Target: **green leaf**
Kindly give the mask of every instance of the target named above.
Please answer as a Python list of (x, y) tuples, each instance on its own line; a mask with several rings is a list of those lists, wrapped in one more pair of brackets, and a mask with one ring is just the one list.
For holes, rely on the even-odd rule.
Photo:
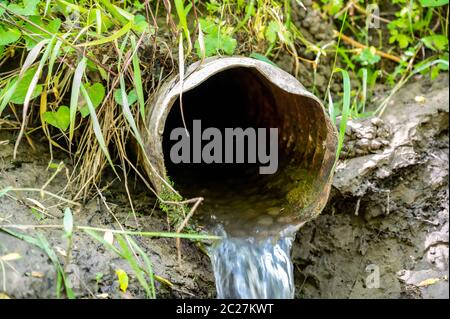
[(361, 65), (365, 66), (369, 65), (373, 65), (380, 61), (381, 57), (380, 56), (376, 54), (376, 49), (373, 47), (369, 47), (371, 48), (366, 48), (361, 51), (356, 57), (355, 55), (355, 60), (359, 62)]
[(233, 54), (237, 45), (237, 41), (233, 38), (229, 36), (223, 36), (219, 38), (219, 49), (223, 50), (226, 54), (231, 55)]
[(103, 44), (114, 41), (115, 40), (126, 34), (131, 29), (133, 25), (133, 21), (130, 21), (119, 30), (115, 31), (112, 35), (105, 37), (103, 36), (97, 40), (80, 44), (78, 46), (80, 47), (95, 46)]
[(9, 10), (14, 13), (19, 15), (28, 16), (39, 15), (39, 12), (37, 6), (39, 4), (40, 0), (23, 0), (23, 6), (16, 4), (9, 4), (8, 9)]
[(420, 4), (424, 7), (433, 7), (442, 6), (448, 4), (449, 1), (447, 0), (419, 0)]
[(434, 66), (432, 67), (431, 68), (430, 76), (431, 80), (432, 80), (436, 79), (440, 72), (440, 70), (439, 66)]
[(92, 25), (96, 25), (98, 31), (99, 26), (98, 25), (98, 21), (100, 24), (100, 33), (107, 31), (110, 27), (114, 25), (109, 17), (102, 12), (102, 10), (98, 9), (93, 9), (95, 10), (90, 10), (87, 19), (87, 24)]
[(7, 45), (15, 42), (20, 38), (21, 34), (21, 32), (16, 28), (10, 28), (5, 30), (1, 25), (0, 28), (0, 46)]
[[(65, 234), (67, 237), (71, 237), (73, 232), (73, 216), (70, 208), (68, 207), (66, 207), (64, 211), (63, 225), (64, 227)], [(69, 110), (66, 106), (67, 110), (68, 112)]]
[[(127, 97), (128, 105), (130, 106), (136, 102), (137, 100), (137, 95), (135, 90), (134, 89), (127, 93)], [(116, 89), (114, 92), (114, 98), (116, 103), (122, 106), (123, 106), (122, 94), (122, 90), (120, 89)]]
[(144, 32), (149, 26), (149, 24), (146, 19), (143, 15), (136, 15), (134, 19), (134, 24), (132, 29), (140, 33)]
[[(232, 55), (234, 53), (237, 43), (235, 39), (229, 36), (217, 34), (209, 34), (204, 37), (205, 49), (205, 57), (209, 57), (217, 54), (224, 53), (228, 55)], [(197, 56), (201, 57), (200, 47), (197, 39), (195, 46), (197, 52)]]
[(261, 54), (257, 53), (251, 53), (249, 57), (265, 62), (274, 66), (278, 66), (276, 64), (265, 56)]
[[(212, 21), (204, 19), (200, 19), (199, 21), (203, 32), (205, 33), (204, 39), (205, 49), (205, 56), (209, 57), (214, 55), (223, 53), (228, 55), (232, 55), (236, 48), (237, 44), (236, 40), (226, 33), (224, 29), (219, 29), (218, 25)], [(202, 57), (202, 53), (200, 49), (200, 45), (198, 39), (195, 44), (196, 52), (199, 57)]]
[(209, 19), (199, 19), (199, 22), (201, 26), (203, 32), (207, 34), (217, 34), (219, 31), (217, 23)]
[(122, 290), (122, 292), (126, 292), (128, 285), (129, 279), (128, 281), (128, 276), (125, 271), (121, 269), (117, 269), (116, 272), (116, 274), (118, 278), (120, 290)]
[[(10, 99), (10, 102), (16, 104), (23, 104), (29, 87), (34, 76), (38, 68), (32, 68), (25, 72), (22, 78), (18, 83), (15, 90)], [(31, 99), (38, 97), (42, 92), (42, 85), (37, 85), (32, 95), (31, 94)], [(17, 77), (10, 82), (10, 84), (7, 88), (15, 84)], [(0, 95), (3, 96), (3, 91)]]
[(404, 49), (404, 48), (408, 47), (408, 46), (410, 39), (409, 37), (403, 34), (398, 34), (396, 38), (396, 39), (399, 44), (400, 48)]
[[(33, 24), (27, 22), (24, 26), (24, 29), (26, 29), (26, 32), (24, 32), (24, 37), (26, 44), (27, 49), (29, 50), (36, 45), (36, 35), (39, 38), (46, 38), (50, 39), (52, 37), (49, 33), (44, 32), (39, 28), (34, 25), (36, 25), (46, 30), (52, 34), (57, 34), (61, 26), (62, 22), (59, 18), (52, 19), (48, 24), (44, 23), (40, 16), (32, 16), (28, 18)], [(27, 35), (27, 33), (33, 35), (33, 37)]]
[(277, 34), (279, 30), (279, 24), (274, 21), (271, 21), (267, 27), (266, 31), (265, 32), (265, 36), (268, 41), (273, 44), (276, 40), (277, 38)]
[(63, 105), (61, 106), (60, 106), (56, 112), (50, 112), (48, 111), (43, 113), (43, 119), (49, 124), (63, 131), (66, 131), (69, 126), (70, 122), (70, 111), (69, 107)]
[[(97, 82), (90, 86), (85, 86), (94, 108), (95, 109), (101, 104), (104, 98), (105, 94), (105, 88), (102, 83), (98, 82)], [(80, 110), (80, 112), (83, 118), (84, 118), (90, 114), (89, 109), (86, 104), (85, 107), (84, 105)]]
[(442, 35), (432, 35), (421, 39), (426, 47), (432, 50), (437, 51), (443, 51), (448, 50), (448, 39), (446, 36)]

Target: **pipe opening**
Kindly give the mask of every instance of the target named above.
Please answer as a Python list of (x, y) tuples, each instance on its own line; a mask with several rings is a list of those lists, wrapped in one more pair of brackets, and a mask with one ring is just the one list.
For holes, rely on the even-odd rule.
[[(191, 140), (190, 151), (191, 163), (172, 164), (170, 153), (171, 149), (178, 140), (171, 140), (170, 135), (173, 129), (183, 127), (179, 97), (172, 105), (165, 121), (162, 145), (166, 175), (170, 177), (179, 191), (184, 197), (205, 196), (205, 201), (202, 208), (204, 218), (220, 219), (224, 225), (237, 224), (242, 231), (242, 224), (262, 225), (266, 228), (272, 224), (280, 225), (305, 220), (312, 214), (331, 170), (332, 163), (329, 152), (334, 155), (334, 145), (330, 145), (330, 129), (321, 105), (312, 98), (290, 93), (275, 85), (255, 68), (243, 67), (235, 67), (223, 70), (211, 76), (194, 88), (183, 93), (183, 112), (186, 124)], [(225, 128), (255, 128), (278, 128), (278, 167), (275, 174), (260, 175), (259, 167), (269, 164), (254, 163), (256, 164), (192, 163), (193, 154), (192, 141), (194, 135), (193, 120), (200, 120), (202, 131), (210, 127), (218, 128), (225, 139)], [(222, 158), (225, 158), (224, 143), (222, 143)], [(204, 139), (202, 147), (209, 142)], [(232, 232), (234, 227), (229, 227), (228, 232)], [(249, 149), (246, 142), (245, 153)], [(267, 142), (267, 154), (270, 149)]]

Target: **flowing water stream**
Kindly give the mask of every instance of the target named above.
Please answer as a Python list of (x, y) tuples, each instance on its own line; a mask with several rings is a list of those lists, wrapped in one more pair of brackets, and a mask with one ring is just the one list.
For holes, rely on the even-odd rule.
[(239, 238), (227, 237), (227, 234), (221, 228), (221, 235), (225, 238), (214, 246), (210, 248), (209, 252), (213, 267), (215, 277), (217, 293), (218, 298), (264, 299), (271, 298), (280, 299), (294, 298), (294, 288), (293, 267), (290, 256), (290, 252), (295, 233), (295, 229), (286, 227), (285, 231), (276, 236), (273, 235), (265, 238), (247, 237)]
[[(220, 183), (217, 183), (218, 178), (210, 179), (214, 184), (203, 183), (197, 178), (197, 183), (203, 185), (203, 188), (189, 189), (193, 194), (199, 194), (205, 197), (205, 201), (199, 210), (197, 217), (198, 222), (206, 227), (208, 231), (224, 238), (207, 249), (209, 253), (214, 273), (218, 298), (242, 298), (247, 299), (286, 298), (294, 298), (294, 289), (293, 266), (290, 255), (292, 246), (298, 226), (281, 200), (283, 197), (276, 191), (269, 192), (260, 184), (249, 179), (248, 184), (236, 185), (236, 179), (221, 176)], [(193, 179), (186, 176), (182, 180), (189, 181)]]

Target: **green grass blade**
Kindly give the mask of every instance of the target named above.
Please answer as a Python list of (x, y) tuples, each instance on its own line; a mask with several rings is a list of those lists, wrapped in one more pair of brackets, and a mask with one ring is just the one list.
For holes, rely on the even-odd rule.
[[(149, 285), (145, 279), (144, 273), (140, 267), (138, 262), (135, 256), (130, 250), (125, 240), (121, 235), (117, 235), (116, 237), (118, 242), (122, 249), (125, 258), (128, 262), (132, 268), (139, 282), (146, 292), (147, 296), (150, 296), (151, 294)], [(128, 238), (125, 234), (125, 238), (127, 238), (128, 240)]]
[(188, 56), (192, 48), (192, 44), (190, 38), (190, 34), (187, 21), (186, 12), (184, 6), (184, 0), (174, 0), (176, 11), (179, 19), (179, 23), (181, 27), (188, 42), (188, 50), (187, 54)]
[(140, 114), (143, 120), (145, 119), (145, 104), (143, 90), (139, 58), (137, 54), (135, 37), (133, 35), (131, 38), (132, 47), (135, 52), (132, 58), (133, 69), (134, 77), (133, 81), (138, 99)]
[(52, 40), (47, 47), (39, 63), (37, 70), (33, 76), (26, 93), (23, 105), (22, 112), (22, 117), (23, 117), (19, 133), (16, 140), (13, 153), (13, 157), (16, 158), (17, 151), (26, 128), (28, 111), (29, 105), (41, 74), (45, 64), (51, 51), (56, 39), (56, 36), (53, 36)]
[(120, 79), (119, 81), (120, 83), (120, 87), (122, 98), (122, 108), (123, 114), (125, 118), (130, 126), (135, 137), (140, 146), (144, 149), (144, 145), (143, 140), (140, 134), (135, 121), (132, 113), (129, 106), (128, 101), (126, 90), (125, 81), (123, 77), (123, 75), (119, 75)]
[(109, 13), (123, 25), (127, 24), (131, 19), (128, 19), (123, 16), (123, 14), (121, 14), (116, 6), (112, 4), (109, 0), (100, 0), (101, 4), (106, 8)]
[(367, 86), (368, 72), (366, 68), (364, 68), (360, 71), (362, 71), (362, 111), (364, 114), (365, 110), (367, 97)]
[(97, 34), (100, 35), (101, 35), (102, 25), (102, 18), (100, 9), (95, 9), (96, 22), (96, 26)]
[(58, 0), (56, 1), (72, 9), (76, 12), (78, 12), (82, 14), (86, 14), (88, 11), (85, 7), (72, 3), (62, 0)]
[(64, 270), (59, 261), (58, 257), (57, 257), (55, 252), (43, 234), (39, 233), (38, 234), (38, 240), (40, 244), (40, 246), (46, 253), (54, 265), (62, 279), (68, 299), (75, 299), (75, 296), (67, 279), (65, 275)]
[(212, 235), (206, 235), (185, 233), (167, 232), (160, 232), (138, 231), (132, 231), (108, 229), (104, 229), (96, 227), (86, 226), (77, 226), (77, 229), (80, 229), (84, 231), (97, 231), (104, 232), (109, 231), (115, 234), (123, 234), (127, 235), (148, 237), (175, 238), (181, 238), (195, 240), (219, 240), (223, 237)]
[(94, 231), (89, 229), (84, 229), (82, 230), (94, 239), (106, 246), (109, 249), (115, 253), (122, 258), (124, 258), (124, 256), (115, 246), (104, 240), (104, 238), (97, 234), (98, 233)]
[(22, 77), (23, 75), (31, 66), (36, 60), (45, 44), (46, 44), (51, 40), (47, 39), (44, 39), (37, 44), (31, 49), (24, 62), (20, 72), (19, 77)]
[(45, 17), (48, 11), (49, 7), (51, 1), (50, 0), (46, 0), (46, 2), (43, 16)]
[(21, 70), (17, 79), (8, 89), (5, 93), (1, 98), (0, 109), (0, 115), (6, 107), (16, 90), (18, 83), (25, 73), (32, 65), (35, 61), (39, 55), (44, 45), (48, 43), (50, 39), (46, 39), (41, 41), (33, 47), (30, 51), (22, 66)]
[(434, 65), (438, 64), (442, 64), (447, 66), (448, 68), (449, 64), (449, 61), (442, 59), (438, 59), (431, 61), (420, 66), (413, 70), (409, 76), (408, 75), (408, 79), (414, 75), (423, 71), (429, 68)]
[(50, 58), (48, 65), (48, 73), (47, 78), (50, 79), (53, 70), (54, 64), (59, 54), (61, 47), (61, 45), (64, 43), (60, 40), (58, 40), (54, 46)]
[(101, 149), (105, 155), (111, 167), (117, 176), (117, 173), (115, 169), (103, 136), (99, 122), (94, 107), (87, 91), (82, 83), (80, 83), (80, 88), (87, 105), (89, 109), (91, 122), (92, 122), (93, 130), (98, 142)]
[(47, 47), (39, 63), (37, 70), (32, 79), (26, 94), (23, 106), (23, 109), (25, 113), (28, 108), (28, 106), (39, 79), (43, 69), (52, 49), (55, 42), (56, 37), (53, 37), (52, 41), (50, 43)]
[(81, 83), (83, 74), (84, 74), (87, 62), (87, 58), (83, 57), (78, 64), (74, 74), (74, 76), (72, 84), (70, 104), (70, 117), (69, 134), (69, 138), (70, 142), (73, 139), (75, 124), (76, 113), (78, 108), (78, 100), (80, 92)]
[(139, 245), (129, 236), (126, 237), (129, 242), (142, 258), (143, 259), (147, 269), (147, 273), (149, 277), (150, 291), (150, 298), (155, 299), (156, 299), (156, 295), (154, 279), (154, 274), (153, 270), (152, 263), (147, 255)]
[(341, 72), (343, 77), (343, 88), (344, 92), (341, 118), (340, 123), (339, 131), (338, 146), (336, 154), (336, 159), (338, 159), (343, 145), (347, 123), (349, 117), (350, 111), (350, 105), (351, 91), (350, 78), (348, 72), (345, 70), (338, 68), (335, 72)]
[(12, 186), (8, 186), (0, 190), (0, 197), (4, 196), (6, 194), (14, 188)]
[(336, 115), (334, 105), (331, 94), (330, 90), (328, 90), (328, 110), (330, 118), (333, 124), (335, 124), (336, 120)]
[(119, 30), (115, 32), (111, 35), (107, 37), (103, 37), (97, 40), (91, 41), (92, 42), (83, 43), (76, 46), (81, 47), (94, 46), (99, 45), (114, 41), (124, 35), (131, 29), (133, 25), (133, 21), (130, 21), (123, 27)]

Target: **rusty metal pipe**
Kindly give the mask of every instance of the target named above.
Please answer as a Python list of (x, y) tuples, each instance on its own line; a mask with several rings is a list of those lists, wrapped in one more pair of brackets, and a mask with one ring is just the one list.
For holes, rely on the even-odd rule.
[[(182, 88), (178, 76), (166, 81), (155, 94), (151, 102), (147, 119), (145, 135), (146, 152), (152, 164), (143, 166), (157, 192), (162, 193), (166, 186), (162, 179), (166, 179), (171, 174), (167, 170), (167, 159), (164, 154), (165, 132), (168, 128), (170, 115), (180, 111), (176, 106), (182, 90), (184, 112), (188, 115), (193, 112), (192, 116), (202, 116), (199, 110), (204, 110), (209, 118), (217, 117), (217, 121), (227, 118), (227, 113), (237, 114), (229, 118), (239, 123), (238, 118), (245, 117), (255, 127), (277, 127), (279, 131), (279, 148), (283, 158), (283, 165), (275, 175), (265, 183), (268, 189), (275, 187), (282, 198), (283, 205), (289, 206), (289, 221), (295, 220), (302, 223), (318, 215), (325, 205), (330, 191), (333, 166), (336, 154), (337, 132), (320, 100), (304, 88), (300, 82), (289, 74), (275, 66), (262, 61), (244, 57), (226, 57), (222, 58), (211, 58), (188, 66)], [(219, 107), (221, 100), (234, 98), (236, 103), (232, 103), (229, 113)], [(194, 110), (194, 104), (204, 103), (203, 97), (213, 99), (208, 108)]]

